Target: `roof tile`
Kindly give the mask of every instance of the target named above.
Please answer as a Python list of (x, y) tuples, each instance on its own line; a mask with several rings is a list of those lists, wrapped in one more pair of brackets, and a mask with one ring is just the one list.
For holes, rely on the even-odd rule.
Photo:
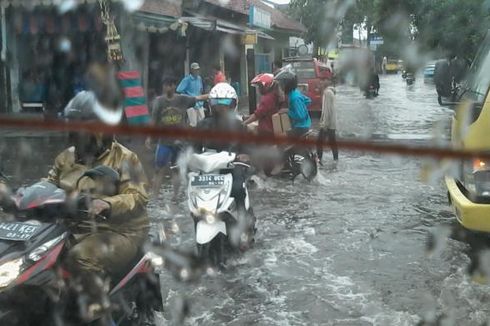
[(144, 4), (140, 7), (139, 11), (149, 13), (167, 16), (174, 17), (180, 17), (182, 14), (182, 0), (145, 0)]

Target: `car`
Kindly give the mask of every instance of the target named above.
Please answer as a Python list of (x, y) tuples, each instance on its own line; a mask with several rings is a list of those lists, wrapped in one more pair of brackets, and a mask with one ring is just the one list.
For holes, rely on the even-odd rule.
[[(453, 118), (451, 136), (452, 143), (455, 148), (469, 151), (490, 152), (490, 99), (489, 95), (490, 85), (490, 39), (490, 32), (482, 44), (468, 73), (466, 81), (461, 90), (461, 100), (458, 105), (456, 114)], [(445, 182), (448, 193), (448, 199), (454, 210), (458, 222), (465, 228), (473, 231), (490, 232), (490, 160), (476, 157), (458, 162), (458, 174), (445, 176)]]
[(394, 74), (398, 73), (399, 69), (399, 64), (398, 60), (392, 59), (388, 59), (387, 63), (385, 67), (385, 72), (388, 74)]
[(312, 102), (309, 107), (309, 111), (313, 113), (320, 113), (322, 108), (322, 97), (321, 80), (324, 79), (331, 78), (332, 74), (331, 69), (324, 63), (315, 58), (303, 57), (292, 57), (288, 58), (283, 58), (283, 64), (290, 64), (298, 78), (298, 88), (307, 96), (312, 100)]

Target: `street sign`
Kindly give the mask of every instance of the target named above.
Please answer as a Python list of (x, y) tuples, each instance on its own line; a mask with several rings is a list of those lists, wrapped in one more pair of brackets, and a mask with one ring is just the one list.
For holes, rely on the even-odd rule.
[(369, 43), (373, 45), (383, 45), (384, 43), (384, 41), (383, 37), (379, 36), (372, 36)]
[(242, 44), (247, 45), (253, 45), (257, 44), (257, 33), (253, 32), (248, 32), (242, 36)]
[(264, 10), (253, 5), (251, 5), (249, 11), (249, 22), (250, 26), (255, 26), (267, 29), (271, 29), (271, 14), (268, 12)]

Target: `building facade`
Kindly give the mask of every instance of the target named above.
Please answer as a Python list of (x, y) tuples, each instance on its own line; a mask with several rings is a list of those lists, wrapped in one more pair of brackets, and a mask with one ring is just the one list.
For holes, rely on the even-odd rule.
[[(231, 0), (225, 3), (219, 0), (185, 1), (179, 0), (145, 0), (142, 6), (133, 12), (127, 12), (121, 2), (106, 0), (109, 4), (121, 38), (120, 42), (125, 61), (119, 69), (140, 71), (146, 95), (150, 100), (161, 92), (160, 82), (163, 76), (170, 75), (180, 78), (189, 73), (190, 62), (200, 62), (203, 79), (208, 89), (212, 86), (213, 67), (220, 66), (230, 82), (242, 96), (247, 96), (248, 72), (246, 53), (248, 49), (255, 49), (255, 73), (272, 72), (289, 50), (289, 37), (302, 35), (304, 27), (278, 10), (257, 0)], [(42, 102), (46, 110), (52, 114), (58, 113), (77, 92), (87, 87), (84, 77), (89, 62), (107, 62), (106, 28), (103, 22), (99, 2), (94, 0), (80, 0), (77, 6), (66, 8), (57, 5), (57, 0), (0, 0), (1, 15), (0, 28), (1, 47), (0, 54), (0, 112), (20, 112), (25, 102)]]

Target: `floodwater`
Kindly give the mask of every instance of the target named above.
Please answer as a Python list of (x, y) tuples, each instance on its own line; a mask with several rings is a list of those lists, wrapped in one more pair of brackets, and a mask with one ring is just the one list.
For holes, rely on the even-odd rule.
[[(420, 181), (422, 160), (412, 157), (387, 156), (370, 153), (340, 151), (340, 160), (336, 170), (330, 169), (330, 151), (323, 156), (328, 160), (313, 183), (298, 180), (294, 185), (287, 180), (273, 179), (257, 182), (257, 187), (251, 190), (251, 202), (257, 218), (256, 244), (243, 255), (229, 259), (225, 270), (213, 276), (205, 276), (195, 283), (181, 284), (168, 275), (162, 276), (162, 287), (166, 296), (167, 318), (178, 312), (174, 305), (175, 298), (184, 298), (191, 305), (186, 325), (412, 325), (442, 317), (451, 325), (479, 325), (487, 322), (489, 310), (490, 287), (473, 283), (467, 273), (469, 244), (447, 238), (430, 256), (426, 250), (427, 234), (432, 232), (444, 240), (445, 227), (453, 227), (455, 223), (451, 210), (447, 205), (446, 192), (441, 179), (429, 185)], [(379, 142), (398, 141), (414, 145), (431, 146), (435, 135), (445, 139), (453, 110), (438, 106), (434, 86), (417, 79), (415, 86), (407, 87), (399, 75), (381, 77), (380, 96), (372, 100), (365, 99), (358, 89), (348, 86), (337, 87), (338, 131), (339, 137), (372, 139)], [(3, 144), (5, 168), (18, 184), (46, 175), (50, 163), (64, 144), (60, 138), (19, 138), (17, 130)], [(159, 198), (150, 203), (149, 211), (154, 223), (163, 223), (167, 229), (170, 243), (179, 248), (194, 248), (194, 225), (189, 215), (184, 194), (177, 205), (170, 204), (171, 190), (166, 185)]]
[[(416, 158), (341, 151), (337, 170), (331, 171), (328, 160), (314, 183), (297, 182), (293, 185), (287, 180), (270, 179), (262, 182), (251, 193), (258, 229), (255, 246), (243, 255), (228, 261), (227, 269), (214, 277), (205, 277), (198, 283), (183, 287), (168, 277), (169, 297), (184, 296), (191, 305), (190, 316), (186, 323), (192, 325), (410, 325), (440, 318), (459, 326), (485, 323), (490, 308), (486, 303), (490, 288), (472, 283), (467, 273), (469, 261), (466, 244), (450, 239), (430, 256), (426, 251), (427, 233), (444, 234), (443, 226), (452, 227), (454, 222), (441, 179), (430, 185), (419, 181), (422, 161)], [(413, 87), (407, 87), (402, 78), (398, 76), (381, 76), (380, 96), (373, 100), (366, 100), (358, 89), (348, 86), (337, 87), (338, 129), (340, 137), (373, 139), (377, 141), (399, 141), (413, 145), (430, 146), (434, 136), (446, 139), (453, 110), (438, 106), (434, 86), (419, 79)], [(174, 207), (161, 207), (159, 200), (152, 208), (154, 218), (163, 218), (178, 231), (171, 240), (176, 245), (191, 248), (193, 244), (193, 224), (186, 211), (186, 202)], [(331, 159), (328, 150), (324, 157)]]

